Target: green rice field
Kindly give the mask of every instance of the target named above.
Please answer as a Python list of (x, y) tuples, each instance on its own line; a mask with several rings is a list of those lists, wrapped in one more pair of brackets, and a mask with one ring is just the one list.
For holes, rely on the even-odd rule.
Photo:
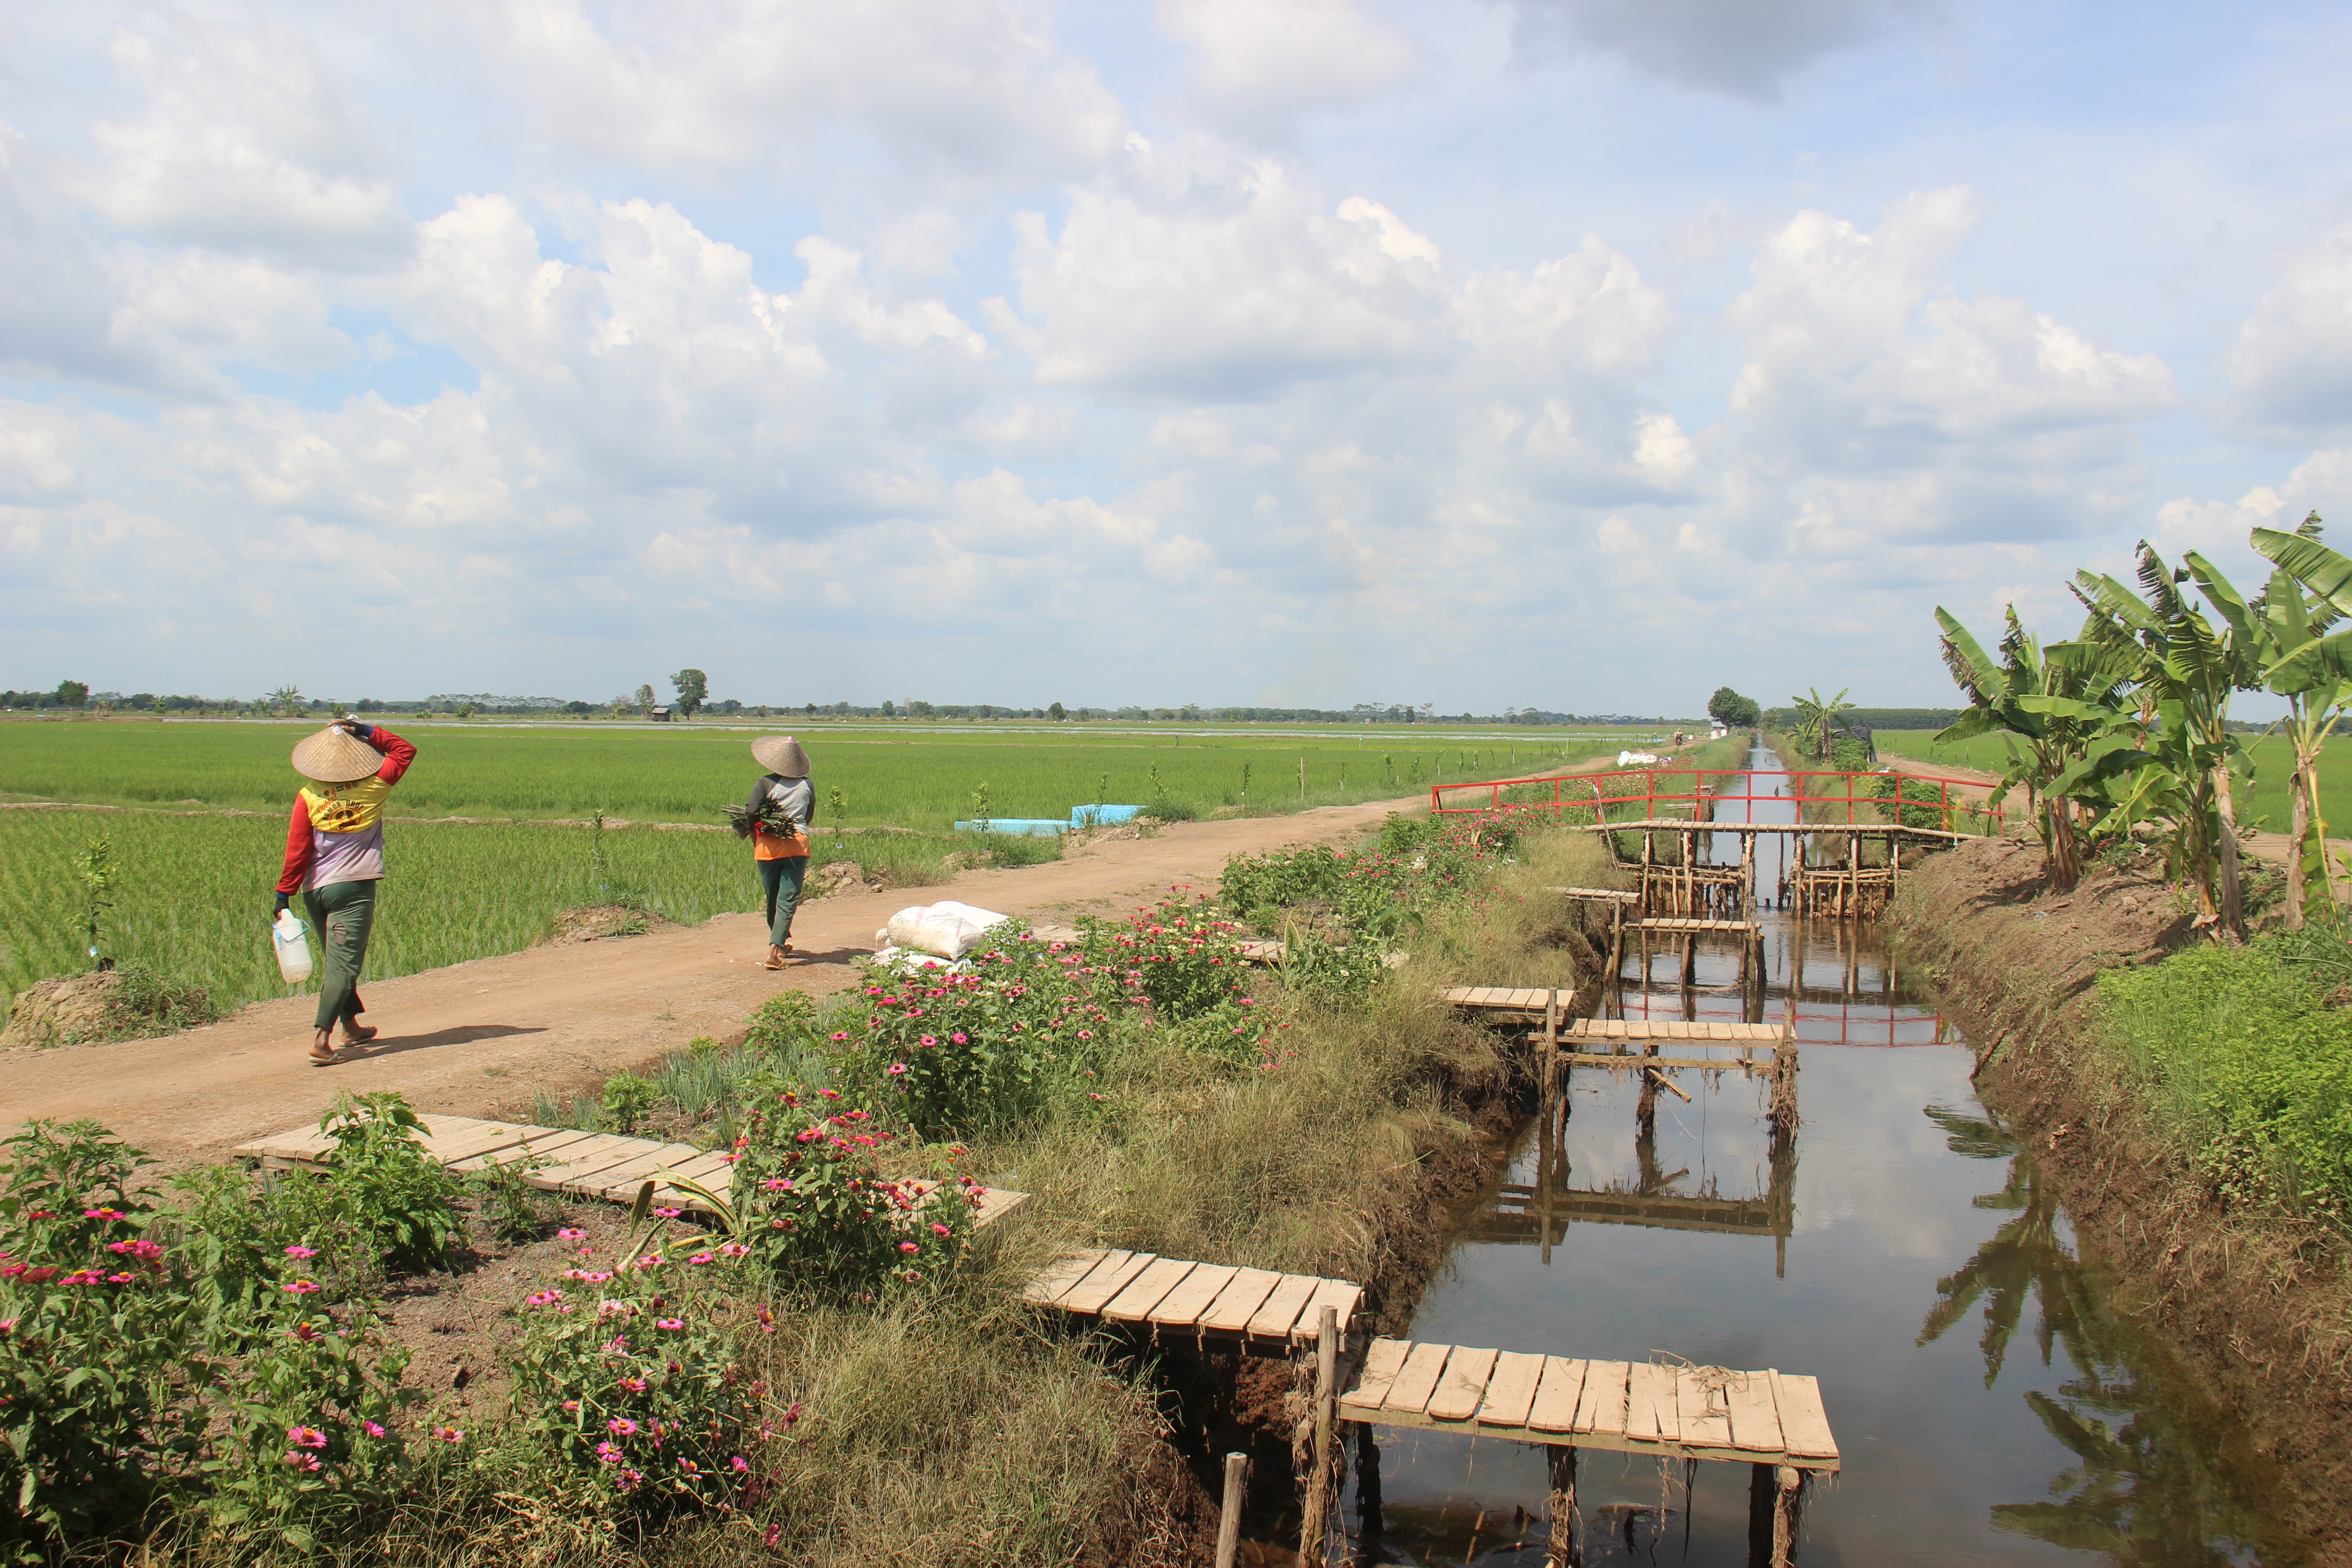
[[(1631, 733), (1529, 731), (1525, 740), (1465, 736), (1458, 745), (1432, 726), (1337, 737), (1322, 731), (1291, 737), (1257, 728), (1159, 734), (1072, 726), (1050, 731), (777, 725), (801, 734), (811, 755), (823, 820), (831, 790), (841, 791), (846, 821), (939, 832), (973, 815), (975, 791), (985, 784), (992, 816), (1065, 818), (1079, 804), (1174, 801), (1202, 814), (1223, 806), (1276, 811), (1406, 795), (1440, 781), (1495, 777), (1620, 749)], [(757, 773), (747, 742), (762, 730), (703, 725), (557, 727), (403, 721), (393, 727), (421, 752), (389, 808), (394, 816), (582, 818), (597, 810), (633, 819), (718, 823), (722, 805), (742, 800)], [(106, 721), (0, 723), (0, 799), (284, 811), (297, 784), (286, 757), (309, 723)]]
[[(754, 730), (404, 723), (394, 727), (420, 751), (394, 795), (387, 885), (368, 960), (369, 979), (407, 973), (528, 946), (567, 908), (623, 902), (683, 923), (758, 906), (751, 858), (731, 834), (658, 829), (656, 821), (719, 824), (721, 805), (740, 801), (759, 772), (747, 749)], [(0, 808), (0, 981), (11, 997), (37, 979), (86, 970), (83, 897), (71, 865), (91, 837), (105, 837), (124, 871), (100, 938), (107, 957), (204, 987), (222, 1007), (283, 994), (265, 934), (295, 781), (285, 758), (307, 723), (31, 721), (0, 724), (0, 800), (67, 802), (78, 806)], [(992, 816), (1066, 816), (1072, 806), (1104, 800), (1259, 813), (1409, 795), (1436, 781), (1507, 775), (1615, 749), (1625, 737), (1549, 735), (1441, 746), (1428, 732), (1272, 738), (1260, 729), (1227, 735), (863, 730), (803, 728), (820, 797), (818, 860), (849, 858), (904, 887), (938, 879), (941, 857), (974, 843), (944, 834), (985, 784)], [(826, 842), (831, 789), (845, 796), (845, 838)], [(598, 812), (641, 825), (595, 831), (562, 823)], [(1005, 852), (1050, 858), (1058, 851), (1051, 839), (1010, 841)]]

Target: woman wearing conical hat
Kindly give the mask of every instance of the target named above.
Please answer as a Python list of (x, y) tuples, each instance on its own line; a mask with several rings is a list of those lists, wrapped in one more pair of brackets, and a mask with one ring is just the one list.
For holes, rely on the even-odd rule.
[(307, 781), (292, 805), (285, 859), (273, 914), (285, 910), (293, 893), (301, 892), (314, 929), (320, 932), (325, 963), (309, 1059), (320, 1066), (336, 1059), (331, 1033), (340, 1023), (344, 1044), (358, 1045), (373, 1037), (377, 1031), (356, 1021), (365, 1006), (356, 991), (375, 910), (378, 884), (383, 878), (382, 806), (417, 753), (414, 746), (389, 731), (346, 717), (296, 745), (291, 764)]
[(791, 954), (790, 933), (798, 900), (807, 873), (811, 850), (809, 834), (815, 806), (808, 757), (793, 736), (767, 736), (751, 742), (752, 754), (766, 773), (753, 784), (746, 807), (747, 815), (756, 816), (766, 802), (773, 801), (796, 827), (789, 836), (760, 826), (753, 833), (755, 862), (762, 886), (769, 927), (769, 946), (764, 967), (781, 970)]

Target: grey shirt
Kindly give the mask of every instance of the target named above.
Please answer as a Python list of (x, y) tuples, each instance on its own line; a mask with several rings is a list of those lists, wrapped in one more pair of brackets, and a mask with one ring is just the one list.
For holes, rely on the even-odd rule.
[(764, 800), (772, 798), (779, 802), (786, 813), (806, 831), (814, 822), (814, 796), (813, 787), (807, 778), (788, 779), (770, 773), (756, 782), (747, 801), (747, 809), (756, 811)]

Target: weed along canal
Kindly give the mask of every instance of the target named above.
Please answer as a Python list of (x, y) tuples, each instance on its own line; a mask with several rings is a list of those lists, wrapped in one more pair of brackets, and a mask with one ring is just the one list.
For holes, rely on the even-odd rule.
[[(1896, 961), (1876, 922), (1810, 919), (1759, 906), (1760, 984), (1742, 982), (1743, 931), (1643, 930), (1636, 915), (1588, 913), (1593, 924), (1620, 922), (1621, 979), (1577, 1052), (1631, 1051), (1627, 1066), (1570, 1065), (1549, 1134), (1539, 1110), (1510, 1144), (1507, 1171), (1462, 1213), (1446, 1257), (1402, 1332), (1416, 1346), (1480, 1347), (1633, 1373), (1636, 1426), (1645, 1368), (1679, 1368), (1684, 1430), (1727, 1406), (1734, 1429), (1770, 1373), (1814, 1378), (1838, 1456), (1834, 1473), (1579, 1445), (1564, 1476), (1560, 1447), (1484, 1437), (1441, 1422), (1361, 1427), (1342, 1512), (1360, 1563), (1541, 1564), (1559, 1544), (1550, 1508), (1571, 1494), (1581, 1563), (1772, 1563), (1777, 1492), (1801, 1479), (1780, 1550), (1807, 1564), (2306, 1562), (2274, 1523), (2273, 1481), (2254, 1443), (2200, 1399), (2152, 1337), (2112, 1310), (2097, 1259), (2084, 1256), (2034, 1161), (1971, 1091), (1972, 1053)], [(1655, 1024), (1793, 1026), (1795, 1124), (1776, 1138), (1771, 1070), (1638, 1070), (1640, 1056), (1676, 1060), (1737, 1029), (1703, 1027), (1643, 1042)], [(1699, 840), (1701, 862), (1738, 866), (1751, 837), (1761, 904), (1778, 904), (1797, 836), (1717, 833)], [(1777, 759), (1758, 748), (1751, 800), (1718, 802), (1716, 820), (1770, 826), (1796, 820)]]

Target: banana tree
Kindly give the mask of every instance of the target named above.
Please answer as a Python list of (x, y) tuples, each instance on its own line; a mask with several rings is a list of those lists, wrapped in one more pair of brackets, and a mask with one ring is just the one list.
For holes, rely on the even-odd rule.
[(1936, 609), (1945, 662), (1971, 707), (1935, 738), (1939, 746), (1991, 732), (2001, 735), (2010, 763), (1989, 804), (1997, 808), (2011, 791), (2022, 788), (2045, 854), (2045, 878), (2056, 891), (2071, 890), (2080, 877), (2081, 831), (2086, 815), (2124, 821), (2154, 809), (2145, 794), (2122, 797), (2125, 814), (2118, 819), (2115, 784), (2147, 760), (2137, 745), (2141, 734), (2127, 690), (2137, 661), (2129, 652), (2091, 640), (2045, 646), (2025, 630), (2012, 604), (1996, 659), (1947, 610)]
[(1841, 715), (1853, 710), (1856, 705), (1844, 700), (1850, 689), (1843, 689), (1833, 697), (1824, 700), (1816, 689), (1809, 689), (1809, 695), (1790, 698), (1796, 717), (1795, 732), (1816, 758), (1826, 757), (1831, 750), (1831, 732)]
[[(2217, 569), (2192, 552), (2179, 569), (2170, 568), (2145, 540), (2138, 545), (2138, 593), (2111, 576), (2080, 571), (2072, 587), (2089, 611), (2084, 637), (2137, 657), (2137, 682), (2154, 720), (2150, 736), (2155, 755), (2178, 776), (2185, 790), (2174, 821), (2173, 868), (2195, 879), (2203, 913), (2227, 941), (2243, 941), (2245, 928), (2233, 792), (2234, 775), (2252, 773), (2249, 756), (2227, 726), (2231, 693), (2263, 687), (2263, 637), (2253, 608)], [(2221, 630), (2180, 588), (2191, 580), (2222, 623)]]
[(2259, 605), (2269, 635), (2264, 678), (2270, 690), (2287, 699), (2288, 711), (2281, 726), (2293, 746), (2295, 761), (2291, 790), (2291, 833), (2296, 847), (2289, 864), (2288, 921), (2293, 928), (2304, 925), (2306, 880), (2315, 864), (2331, 921), (2337, 908), (2326, 846), (2326, 829), (2318, 795), (2318, 757), (2352, 697), (2352, 631), (2327, 635), (2327, 627), (2352, 610), (2352, 560), (2320, 542), (2321, 519), (2315, 510), (2292, 533), (2259, 528), (2252, 534), (2252, 548), (2277, 564)]

